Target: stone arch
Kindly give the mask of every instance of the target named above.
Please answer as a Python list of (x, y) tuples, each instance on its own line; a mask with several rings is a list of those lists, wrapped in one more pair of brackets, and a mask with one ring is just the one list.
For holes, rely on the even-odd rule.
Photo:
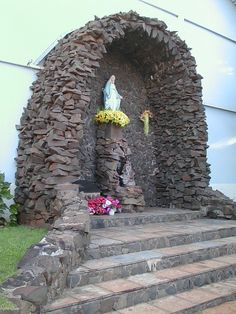
[[(20, 126), (16, 181), (16, 200), (20, 205), (20, 221), (27, 223), (51, 222), (58, 214), (51, 205), (56, 196), (55, 188), (58, 184), (75, 180), (81, 178), (94, 177), (95, 169), (95, 158), (94, 147), (96, 139), (96, 127), (93, 123), (93, 117), (101, 101), (99, 91), (104, 81), (97, 81), (97, 77), (103, 78), (103, 72), (107, 75), (105, 61), (115, 54), (125, 58), (141, 74), (148, 103), (142, 107), (155, 111), (152, 123), (153, 132), (147, 140), (151, 138), (152, 144), (149, 148), (156, 159), (156, 165), (148, 170), (149, 185), (153, 184), (152, 194), (156, 194), (155, 205), (183, 207), (195, 209), (200, 208), (202, 195), (209, 182), (209, 167), (206, 160), (207, 130), (201, 96), (201, 76), (197, 74), (195, 61), (185, 43), (173, 32), (168, 31), (165, 24), (159, 20), (142, 17), (133, 11), (113, 15), (87, 23), (84, 27), (65, 36), (47, 56), (44, 65), (32, 87), (33, 93), (27, 107), (23, 113)], [(138, 174), (141, 185), (143, 179), (142, 174)], [(130, 138), (130, 132), (127, 127), (126, 136)], [(124, 105), (124, 110), (129, 112), (129, 107)]]

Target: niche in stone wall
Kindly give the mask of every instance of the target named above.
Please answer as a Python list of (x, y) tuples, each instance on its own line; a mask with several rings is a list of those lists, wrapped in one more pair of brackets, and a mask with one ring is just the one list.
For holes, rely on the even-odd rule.
[(143, 129), (143, 123), (140, 119), (141, 114), (145, 109), (153, 110), (154, 118), (156, 114), (155, 109), (151, 109), (144, 81), (144, 73), (132, 61), (126, 54), (112, 46), (111, 46), (101, 62), (100, 67), (96, 73), (96, 79), (93, 80), (94, 89), (92, 91), (91, 106), (95, 106), (103, 105), (102, 95), (101, 92), (107, 79), (113, 74), (116, 76), (116, 85), (119, 92), (123, 97), (121, 104), (121, 109), (130, 117), (130, 124), (124, 128), (122, 132), (128, 143), (131, 153), (130, 157), (132, 166), (135, 173), (135, 181), (137, 185), (142, 187), (144, 194), (146, 205), (151, 206), (157, 205), (156, 192), (156, 174), (159, 170), (155, 154), (155, 117), (151, 122), (151, 128), (148, 136), (145, 135)]

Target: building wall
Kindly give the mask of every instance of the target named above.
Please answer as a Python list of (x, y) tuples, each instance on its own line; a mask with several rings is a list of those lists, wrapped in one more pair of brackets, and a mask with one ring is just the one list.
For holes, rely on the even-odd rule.
[[(177, 29), (180, 36), (192, 49), (192, 53), (196, 60), (198, 65), (197, 70), (203, 77), (202, 83), (203, 89), (203, 100), (206, 110), (208, 129), (208, 161), (211, 166), (211, 179), (210, 184), (213, 188), (221, 191), (230, 197), (236, 200), (236, 163), (235, 159), (236, 153), (236, 91), (235, 87), (236, 75), (236, 26), (235, 22), (236, 16), (236, 6), (230, 1), (212, 0), (200, 1), (194, 3), (191, 1), (180, 0), (174, 1), (157, 1), (147, 1), (157, 5), (157, 4), (170, 11), (168, 12), (162, 12), (162, 19), (173, 29)], [(170, 12), (175, 13), (179, 16), (171, 16)]]
[[(195, 2), (182, 0), (172, 1), (157, 1), (147, 1), (169, 11), (169, 12), (162, 12), (162, 19), (173, 29), (177, 29), (180, 36), (192, 49), (192, 53), (196, 60), (198, 65), (197, 70), (203, 77), (202, 83), (203, 89), (203, 101), (206, 108), (206, 112), (208, 128), (208, 161), (211, 165), (211, 179), (210, 184), (214, 189), (218, 189), (230, 197), (236, 200), (236, 162), (234, 157), (236, 154), (236, 91), (235, 87), (236, 75), (236, 26), (235, 22), (236, 16), (236, 6), (230, 1), (212, 0), (201, 1)], [(172, 12), (179, 16), (174, 16), (170, 14)]]
[[(236, 26), (235, 22), (236, 16), (236, 6), (229, 0), (207, 0), (201, 1), (175, 0), (117, 1), (111, 6), (109, 0), (103, 0), (103, 4), (96, 9), (96, 1), (90, 0), (91, 6), (83, 9), (83, 19), (71, 20), (71, 28), (78, 28), (84, 25), (85, 20), (90, 20), (93, 14), (100, 16), (122, 11), (133, 10), (144, 16), (155, 17), (165, 22), (170, 30), (177, 30), (181, 38), (185, 40), (188, 46), (192, 48), (192, 54), (196, 59), (198, 66), (197, 70), (204, 78), (202, 82), (203, 88), (203, 99), (206, 109), (209, 137), (208, 161), (211, 165), (211, 185), (221, 190), (230, 197), (236, 199), (236, 186), (235, 161), (233, 157), (236, 153), (236, 92), (235, 88), (236, 70)], [(14, 182), (16, 148), (18, 141), (15, 124), (19, 124), (20, 117), (30, 95), (29, 87), (35, 79), (36, 69), (0, 63), (0, 82), (1, 86), (0, 115), (0, 130), (2, 135), (0, 143), (0, 171), (5, 172), (7, 181)], [(57, 24), (50, 23), (51, 27)], [(53, 15), (48, 14), (51, 19)]]
[(5, 173), (6, 180), (12, 183), (15, 181), (15, 163), (16, 151), (18, 143), (18, 138), (17, 131), (15, 126), (19, 124), (21, 116), (23, 111), (23, 107), (27, 105), (27, 101), (30, 97), (31, 93), (29, 88), (32, 82), (36, 77), (36, 70), (14, 64), (0, 62), (0, 78), (1, 94), (0, 117), (0, 132), (1, 136), (0, 145), (0, 171)]

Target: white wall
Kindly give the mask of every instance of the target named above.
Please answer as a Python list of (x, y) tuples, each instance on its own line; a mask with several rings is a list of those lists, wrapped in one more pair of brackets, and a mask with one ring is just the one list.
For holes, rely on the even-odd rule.
[(36, 77), (35, 74), (35, 70), (29, 68), (7, 64), (1, 63), (0, 61), (0, 80), (1, 96), (0, 111), (0, 132), (1, 136), (0, 143), (0, 171), (5, 173), (6, 180), (9, 182), (15, 182), (15, 163), (16, 151), (18, 143), (18, 135), (15, 126), (20, 124), (20, 118), (23, 111), (23, 107), (27, 105), (27, 101), (31, 94), (29, 87)]
[(208, 160), (211, 165), (211, 185), (214, 189), (218, 189), (236, 201), (236, 169), (235, 165), (236, 147), (236, 113), (222, 110), (219, 110), (214, 108), (206, 107), (206, 111), (207, 117), (209, 143), (208, 154)]

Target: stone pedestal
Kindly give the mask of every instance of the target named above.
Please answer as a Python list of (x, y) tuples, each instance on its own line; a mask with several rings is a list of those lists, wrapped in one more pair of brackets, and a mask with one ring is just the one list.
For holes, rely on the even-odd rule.
[(134, 173), (129, 157), (131, 153), (126, 140), (123, 137), (122, 132), (122, 128), (114, 125), (107, 125), (105, 126), (101, 125), (98, 130), (97, 137), (96, 154), (97, 152), (97, 165), (96, 170), (97, 180), (99, 187), (104, 194), (113, 196), (120, 200), (124, 212), (128, 212), (139, 211), (143, 209), (145, 204), (142, 189), (135, 184)]
[(116, 125), (112, 124), (106, 124), (105, 131), (105, 138), (116, 139), (121, 139), (122, 137), (122, 128)]

